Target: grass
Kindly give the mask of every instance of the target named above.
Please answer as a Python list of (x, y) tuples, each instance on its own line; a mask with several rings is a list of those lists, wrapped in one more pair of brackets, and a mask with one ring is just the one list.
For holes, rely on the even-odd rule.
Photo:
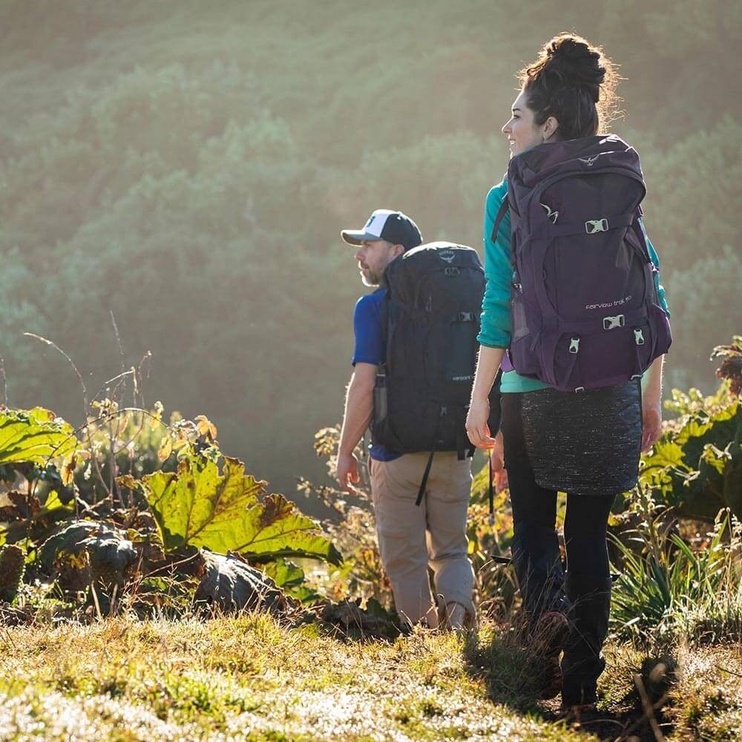
[(491, 702), (482, 672), (470, 664), (465, 641), (449, 635), (419, 633), (393, 642), (347, 642), (325, 635), (315, 624), (289, 629), (264, 616), (206, 621), (133, 622), (118, 618), (84, 626), (75, 624), (7, 629), (2, 635), (3, 652), (0, 662), (0, 739), (94, 740), (211, 739), (301, 740), (476, 739), (545, 740), (570, 739), (562, 728), (527, 716), (506, 705)]
[(556, 717), (556, 701), (538, 702), (534, 697), (536, 682), (523, 652), (516, 650), (512, 638), (485, 621), (477, 636), (464, 637), (421, 631), (394, 641), (350, 641), (330, 635), (323, 624), (313, 623), (288, 628), (264, 615), (207, 620), (137, 621), (119, 617), (84, 625), (79, 622), (0, 628), (0, 740), (290, 740), (497, 740), (674, 739), (732, 739), (742, 724), (742, 651), (739, 645), (701, 649), (678, 648), (673, 657), (655, 660), (624, 644), (608, 645), (609, 668), (601, 680), (603, 698), (598, 720), (573, 729)]

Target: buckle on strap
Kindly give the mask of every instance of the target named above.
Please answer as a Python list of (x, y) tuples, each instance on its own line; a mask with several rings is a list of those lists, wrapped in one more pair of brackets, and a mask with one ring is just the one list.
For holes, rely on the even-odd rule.
[(603, 218), (595, 220), (589, 220), (585, 222), (585, 229), (587, 234), (594, 234), (600, 232), (608, 231), (609, 227), (607, 218)]
[(603, 330), (610, 330), (626, 326), (625, 325), (625, 315), (620, 314), (615, 316), (608, 316), (603, 318)]
[(579, 352), (580, 337), (571, 337), (570, 340), (569, 349), (569, 353), (576, 354)]
[(645, 341), (643, 331), (642, 329), (634, 329), (634, 336), (636, 345), (644, 345)]

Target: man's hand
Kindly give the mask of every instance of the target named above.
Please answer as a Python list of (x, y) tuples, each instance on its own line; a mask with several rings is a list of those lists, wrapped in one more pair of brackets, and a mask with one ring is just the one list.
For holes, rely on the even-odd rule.
[(356, 364), (347, 389), (345, 407), (338, 449), (335, 476), (341, 489), (348, 492), (358, 492), (356, 486), (360, 481), (357, 459), (353, 452), (369, 426), (373, 413), (373, 394), (377, 367), (372, 364), (360, 362)]
[(360, 480), (358, 469), (358, 460), (354, 453), (348, 454), (338, 454), (335, 476), (342, 491), (353, 492), (357, 490), (356, 486)]

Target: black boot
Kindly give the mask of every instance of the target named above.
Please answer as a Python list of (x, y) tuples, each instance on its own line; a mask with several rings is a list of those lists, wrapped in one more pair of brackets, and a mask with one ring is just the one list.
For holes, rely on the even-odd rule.
[(524, 610), (527, 617), (529, 634), (533, 633), (540, 618), (543, 614), (554, 611), (567, 614), (569, 606), (564, 589), (564, 574), (556, 532), (551, 529), (530, 527), (519, 529), (514, 537), (512, 547), (513, 559), (518, 585), (523, 601)]
[(513, 559), (519, 588), (521, 593), (526, 621), (526, 631), (524, 639), (536, 662), (536, 672), (542, 683), (538, 693), (540, 698), (551, 698), (557, 695), (561, 688), (561, 675), (559, 658), (569, 633), (569, 605), (564, 589), (564, 575), (556, 532), (552, 529), (532, 527), (528, 529), (520, 528), (513, 540)]
[(565, 646), (561, 664), (562, 674), (562, 703), (564, 707), (573, 707), (593, 704), (597, 699), (597, 680), (605, 668), (605, 660), (602, 654), (602, 648), (608, 632), (611, 592), (611, 581), (591, 579), (574, 575), (568, 572), (565, 581), (565, 591), (572, 605), (570, 613), (571, 624), (569, 637)]

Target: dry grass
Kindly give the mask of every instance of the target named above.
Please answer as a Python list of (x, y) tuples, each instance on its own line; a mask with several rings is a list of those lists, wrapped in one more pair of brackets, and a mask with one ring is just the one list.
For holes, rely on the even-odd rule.
[(392, 643), (343, 641), (324, 635), (313, 625), (287, 630), (265, 616), (206, 621), (136, 622), (123, 619), (108, 620), (88, 626), (73, 624), (6, 629), (0, 635), (0, 737), (4, 740), (231, 740), (425, 740), (458, 739), (558, 740), (571, 738), (564, 729), (489, 700), (486, 683), (467, 659), (466, 641), (451, 635), (419, 633)]
[(742, 723), (742, 650), (738, 645), (691, 650), (685, 647), (655, 660), (627, 645), (609, 646), (609, 668), (600, 683), (604, 697), (597, 720), (572, 729), (556, 718), (555, 703), (538, 703), (533, 694), (534, 681), (522, 652), (515, 651), (512, 639), (486, 624), (475, 638), (422, 631), (394, 642), (342, 640), (328, 635), (318, 623), (287, 629), (265, 615), (198, 621), (139, 621), (117, 618), (86, 625), (64, 623), (0, 629), (0, 739), (5, 740), (275, 740), (579, 740), (737, 739)]

